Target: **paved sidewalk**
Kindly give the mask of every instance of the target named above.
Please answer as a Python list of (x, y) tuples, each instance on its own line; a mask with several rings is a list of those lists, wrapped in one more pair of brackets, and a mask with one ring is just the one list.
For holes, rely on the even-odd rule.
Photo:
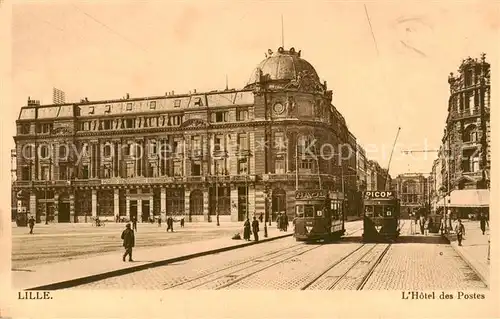
[[(203, 241), (199, 241), (176, 245), (134, 250), (134, 262), (122, 262), (123, 251), (115, 252), (91, 257), (75, 259), (54, 263), (37, 265), (24, 271), (12, 271), (12, 287), (16, 289), (31, 289), (35, 288), (44, 289), (61, 289), (64, 285), (56, 285), (66, 282), (85, 282), (89, 279), (103, 279), (115, 275), (119, 275), (180, 260), (251, 245), (255, 243), (241, 240), (233, 240), (229, 237), (224, 237)], [(264, 238), (264, 229), (262, 225), (259, 234), (260, 239), (259, 243), (292, 235), (292, 231), (280, 232), (274, 227), (268, 227), (269, 238)], [(242, 229), (235, 229), (235, 233), (240, 232), (242, 236)]]
[[(454, 249), (469, 265), (479, 276), (488, 287), (490, 286), (490, 267), (488, 259), (488, 254), (489, 228), (486, 229), (485, 235), (483, 235), (479, 225), (479, 221), (464, 221), (463, 223), (465, 227), (465, 234), (462, 242), (462, 246), (458, 246), (456, 234), (447, 235), (446, 237), (450, 240), (450, 244)], [(456, 227), (454, 223), (452, 227)]]

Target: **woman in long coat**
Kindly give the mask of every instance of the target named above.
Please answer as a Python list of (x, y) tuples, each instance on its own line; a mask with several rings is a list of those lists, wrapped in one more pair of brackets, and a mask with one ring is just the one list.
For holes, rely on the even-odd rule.
[(245, 240), (249, 241), (250, 239), (250, 229), (251, 225), (249, 219), (246, 219), (245, 223), (244, 224), (244, 232), (243, 236)]

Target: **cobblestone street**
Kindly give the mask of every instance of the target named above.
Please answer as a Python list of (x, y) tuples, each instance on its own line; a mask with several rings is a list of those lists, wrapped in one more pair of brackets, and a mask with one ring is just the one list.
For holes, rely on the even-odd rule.
[(282, 290), (327, 289), (345, 290), (360, 289), (370, 290), (407, 289), (485, 289), (485, 285), (473, 271), (440, 236), (407, 236), (410, 232), (409, 222), (404, 225), (402, 236), (395, 244), (363, 244), (360, 238), (361, 232), (360, 223), (350, 223), (347, 229), (348, 235), (339, 242), (310, 244), (298, 243), (292, 238), (284, 238), (271, 242), (189, 260), (136, 272), (75, 287), (79, 289), (278, 289)]

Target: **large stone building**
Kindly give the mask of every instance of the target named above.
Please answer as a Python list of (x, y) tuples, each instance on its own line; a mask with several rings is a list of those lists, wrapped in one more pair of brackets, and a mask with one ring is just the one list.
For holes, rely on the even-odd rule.
[(391, 176), (388, 173), (387, 169), (382, 169), (379, 163), (373, 160), (368, 160), (366, 167), (367, 185), (367, 191), (383, 190), (387, 190), (391, 188), (390, 186), (392, 182)]
[[(487, 209), (489, 205), (489, 190), (491, 161), (490, 98), (490, 64), (486, 62), (485, 54), (482, 54), (480, 59), (468, 58), (462, 61), (456, 76), (452, 72), (447, 80), (450, 86), (450, 95), (448, 107), (448, 113), (438, 160), (441, 165), (436, 165), (436, 173), (432, 173), (441, 181), (436, 182), (436, 206), (446, 206), (454, 208), (458, 216), (465, 216), (477, 208)], [(437, 172), (438, 168), (442, 169), (439, 175)]]
[(412, 215), (423, 213), (427, 214), (429, 210), (430, 188), (429, 190), (428, 179), (422, 174), (414, 173), (399, 174), (395, 179), (396, 185), (396, 190), (400, 199), (401, 215), (403, 218), (407, 218)]
[(301, 51), (279, 48), (277, 52), (268, 51), (268, 56), (254, 70), (248, 83), (243, 89), (184, 94), (169, 92), (162, 96), (95, 101), (83, 100), (77, 103), (44, 105), (30, 99), (21, 109), (17, 122), (16, 147), (18, 180), (13, 184), (20, 202), (38, 221), (81, 222), (94, 217), (113, 219), (117, 216), (126, 218), (137, 217), (138, 221), (169, 214), (184, 214), (189, 221), (210, 221), (218, 214), (221, 220), (242, 221), (248, 216), (273, 213), (284, 211), (293, 217), (295, 188), (322, 188), (337, 191), (339, 198), (356, 191), (356, 158), (337, 161), (327, 157), (315, 156), (324, 144), (333, 145), (331, 153), (337, 156), (346, 150), (356, 155), (356, 139), (349, 131), (342, 116), (332, 103), (332, 92), (320, 79), (312, 65), (301, 57)]

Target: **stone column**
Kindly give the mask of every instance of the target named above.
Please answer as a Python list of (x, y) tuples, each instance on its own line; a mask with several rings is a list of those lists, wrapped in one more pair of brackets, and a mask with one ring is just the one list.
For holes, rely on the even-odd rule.
[(187, 221), (191, 221), (190, 206), (190, 190), (189, 190), (185, 188), (184, 191), (184, 210), (186, 218)]
[(204, 221), (208, 221), (209, 211), (209, 195), (208, 188), (203, 190), (203, 211)]
[(92, 216), (95, 217), (97, 216), (97, 191), (96, 189), (92, 189), (91, 197), (92, 201)]
[(60, 194), (56, 193), (54, 195), (54, 201), (53, 205), (54, 209), (53, 214), (54, 218), (53, 220), (54, 222), (58, 222), (58, 211), (59, 199), (59, 195)]
[(75, 197), (74, 193), (72, 193), (69, 195), (70, 205), (70, 222), (77, 222), (77, 220), (75, 216)]
[(253, 175), (255, 175), (255, 157), (254, 157), (256, 152), (255, 149), (255, 144), (254, 139), (255, 137), (254, 132), (250, 132), (249, 135), (249, 149), (252, 151), (250, 152), (254, 155), (249, 156), (248, 167), (248, 174)]
[(154, 216), (154, 193), (149, 196), (149, 207), (150, 209), (149, 214), (150, 218), (153, 218)]
[(231, 213), (231, 221), (233, 222), (237, 222), (238, 220), (238, 190), (237, 186), (233, 185), (233, 186), (231, 189), (230, 197)]
[(166, 188), (161, 187), (160, 200), (160, 210), (161, 218), (164, 220), (166, 220)]
[[(256, 198), (255, 194), (255, 190), (254, 185), (248, 184), (249, 189), (248, 192), (248, 207), (249, 217), (250, 219), (253, 218), (255, 211), (255, 198)], [(258, 217), (257, 215), (256, 217)]]
[(126, 195), (126, 216), (127, 220), (130, 220), (130, 196), (129, 189), (127, 189), (126, 192), (125, 197)]
[(116, 188), (113, 190), (114, 192), (113, 196), (114, 202), (113, 206), (114, 210), (114, 214), (116, 220), (116, 216), (119, 216), (119, 190), (120, 189)]
[(142, 198), (140, 197), (138, 197), (137, 202), (137, 221), (139, 222), (143, 222), (142, 217)]
[(29, 207), (30, 211), (30, 215), (35, 216), (33, 217), (37, 220), (35, 221), (38, 222), (39, 218), (38, 219), (36, 215), (37, 207), (37, 203), (36, 194), (32, 193), (30, 194)]

